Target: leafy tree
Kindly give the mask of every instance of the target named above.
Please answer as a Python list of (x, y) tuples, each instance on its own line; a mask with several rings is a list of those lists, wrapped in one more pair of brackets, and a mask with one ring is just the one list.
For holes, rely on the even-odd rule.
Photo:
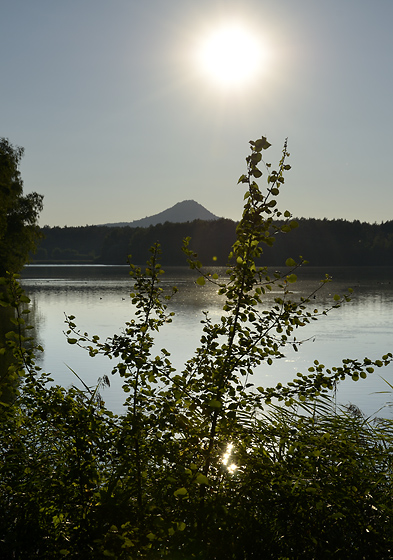
[[(17, 360), (10, 371), (22, 380), (18, 398), (8, 407), (0, 403), (0, 552), (4, 558), (51, 558), (180, 559), (290, 559), (392, 557), (393, 542), (392, 473), (391, 450), (393, 442), (392, 422), (370, 422), (355, 409), (338, 410), (329, 398), (329, 392), (342, 378), (351, 377), (354, 381), (393, 361), (391, 352), (377, 360), (346, 360), (331, 371), (317, 361), (290, 383), (269, 388), (253, 387), (251, 380), (255, 368), (281, 358), (286, 345), (301, 346), (298, 329), (345, 302), (348, 296), (333, 295), (330, 308), (317, 311), (308, 299), (295, 300), (291, 291), (298, 270), (306, 261), (288, 258), (282, 274), (258, 265), (265, 247), (273, 246), (276, 237), (290, 234), (297, 226), (290, 213), (277, 210), (277, 198), (289, 166), (286, 142), (277, 171), (267, 164), (267, 190), (263, 194), (255, 180), (261, 176), (262, 154), (270, 145), (264, 136), (251, 144), (251, 153), (247, 158), (247, 173), (238, 181), (247, 187), (244, 209), (224, 279), (204, 269), (186, 239), (183, 247), (201, 290), (207, 282), (214, 282), (223, 298), (223, 314), (215, 323), (205, 312), (200, 344), (181, 372), (174, 371), (168, 350), (155, 351), (154, 334), (173, 320), (169, 301), (176, 296), (176, 287), (167, 292), (161, 287), (160, 247), (154, 245), (145, 270), (131, 264), (133, 316), (126, 324), (122, 333), (104, 340), (79, 331), (74, 316), (68, 317), (68, 343), (85, 347), (92, 357), (102, 353), (113, 361), (112, 373), (123, 377), (124, 413), (119, 418), (106, 409), (99, 397), (99, 387), (79, 389), (54, 386), (35, 364), (33, 349), (26, 346), (22, 331), (26, 319), (19, 311), (26, 297), (14, 277), (2, 281), (8, 288), (0, 303), (16, 308), (15, 330), (6, 339)], [(330, 279), (324, 278), (316, 290), (322, 289)]]
[(0, 275), (4, 275), (6, 271), (13, 272), (18, 272), (27, 261), (29, 252), (35, 250), (36, 242), (40, 235), (37, 220), (42, 207), (43, 196), (34, 192), (23, 196), (23, 184), (19, 169), (19, 165), (24, 152), (23, 148), (14, 146), (5, 138), (0, 138)]

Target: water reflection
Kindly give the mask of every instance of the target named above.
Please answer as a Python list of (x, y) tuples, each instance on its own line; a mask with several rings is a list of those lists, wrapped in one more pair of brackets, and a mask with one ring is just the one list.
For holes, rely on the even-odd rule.
[[(30, 266), (24, 270), (22, 281), (36, 309), (34, 320), (39, 326), (39, 337), (45, 349), (42, 366), (53, 375), (56, 381), (66, 386), (78, 382), (67, 366), (75, 370), (88, 386), (93, 386), (99, 378), (109, 374), (114, 364), (102, 355), (91, 359), (82, 349), (67, 344), (64, 334), (64, 313), (74, 315), (81, 330), (105, 338), (121, 332), (123, 325), (134, 316), (129, 294), (133, 286), (128, 266), (73, 266)], [(315, 358), (328, 367), (340, 364), (343, 358), (364, 358), (376, 359), (392, 349), (393, 333), (393, 267), (369, 268), (334, 268), (330, 270), (310, 267), (299, 273), (299, 282), (293, 285), (294, 297), (307, 296), (329, 271), (334, 281), (326, 285), (313, 299), (309, 306), (321, 308), (332, 303), (332, 294), (346, 292), (350, 286), (354, 289), (352, 301), (318, 321), (304, 327), (296, 335), (300, 338), (311, 339), (296, 352), (290, 346), (286, 349), (284, 358), (274, 362), (272, 366), (264, 364), (256, 370), (252, 383), (266, 387), (292, 380), (298, 371), (305, 373)], [(180, 289), (169, 305), (169, 310), (175, 312), (174, 322), (164, 326), (157, 337), (153, 353), (158, 355), (162, 347), (171, 352), (174, 365), (179, 371), (196, 350), (202, 330), (203, 311), (207, 310), (213, 322), (218, 322), (222, 314), (222, 299), (217, 293), (217, 286), (208, 283), (203, 287), (195, 285), (195, 272), (181, 267), (168, 267), (161, 283), (164, 289), (175, 285)], [(338, 393), (340, 402), (353, 402), (369, 415), (390, 399), (389, 395), (375, 395), (377, 391), (390, 390), (376, 372), (365, 380), (357, 383), (346, 381), (340, 385)], [(121, 412), (123, 399), (122, 382), (118, 377), (110, 377), (111, 387), (103, 392), (103, 398), (114, 411)], [(393, 367), (380, 369), (381, 375), (393, 383)], [(266, 295), (266, 305), (271, 305), (277, 293)], [(213, 271), (221, 275), (225, 273), (225, 269), (219, 267)]]

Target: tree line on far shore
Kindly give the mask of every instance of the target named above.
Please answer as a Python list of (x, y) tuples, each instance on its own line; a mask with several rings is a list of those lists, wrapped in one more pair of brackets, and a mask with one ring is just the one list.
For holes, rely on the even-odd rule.
[[(158, 241), (163, 249), (162, 264), (168, 266), (179, 266), (187, 264), (181, 246), (184, 238), (191, 237), (190, 245), (198, 254), (203, 262), (226, 266), (229, 249), (235, 240), (237, 223), (231, 220), (222, 218), (214, 221), (196, 220), (192, 222), (180, 223), (168, 222), (144, 228), (96, 226), (70, 227), (52, 227), (46, 226), (40, 229), (43, 236), (36, 253), (31, 255), (33, 263), (83, 263), (106, 264), (126, 264), (130, 254), (134, 263), (144, 263), (149, 247)], [(381, 266), (392, 266), (393, 244), (393, 220), (379, 224), (356, 221), (301, 218), (297, 220), (298, 226), (289, 237), (284, 233), (278, 234), (273, 247), (266, 247), (263, 255), (264, 265), (281, 265), (290, 253), (296, 259), (299, 249), (312, 266), (356, 266), (360, 265)]]

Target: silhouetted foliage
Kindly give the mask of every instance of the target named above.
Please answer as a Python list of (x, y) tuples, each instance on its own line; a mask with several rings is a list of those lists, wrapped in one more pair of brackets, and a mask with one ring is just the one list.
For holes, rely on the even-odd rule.
[[(127, 264), (127, 255), (131, 254), (134, 262), (143, 263), (145, 255), (151, 245), (158, 242), (167, 248), (162, 258), (163, 265), (185, 265), (184, 256), (180, 248), (182, 241), (185, 237), (191, 237), (193, 247), (203, 262), (211, 263), (213, 258), (216, 265), (226, 266), (229, 251), (235, 239), (237, 224), (231, 220), (221, 218), (215, 221), (196, 220), (192, 222), (160, 224), (144, 228), (94, 226), (55, 228), (44, 227), (42, 231), (44, 238), (40, 245), (35, 261), (40, 262), (92, 262), (106, 264)], [(392, 264), (393, 244), (393, 221), (377, 224), (361, 223), (357, 221), (351, 222), (344, 220), (322, 220), (301, 218), (297, 220), (299, 226), (291, 236), (277, 234), (275, 244), (264, 252), (264, 263), (273, 266), (282, 265), (288, 254), (296, 255), (299, 246), (308, 258), (309, 263), (314, 266), (388, 266)]]
[(19, 169), (19, 165), (24, 152), (23, 148), (14, 146), (5, 138), (0, 138), (0, 275), (4, 275), (6, 271), (13, 272), (19, 272), (27, 261), (29, 252), (35, 250), (37, 240), (40, 236), (37, 220), (42, 207), (43, 196), (34, 192), (23, 196), (23, 183)]

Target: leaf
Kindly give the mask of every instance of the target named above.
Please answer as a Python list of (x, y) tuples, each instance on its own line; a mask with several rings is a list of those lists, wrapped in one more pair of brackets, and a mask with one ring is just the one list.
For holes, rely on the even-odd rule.
[(340, 299), (340, 295), (336, 294), (333, 296), (334, 301), (340, 301), (341, 297)]
[(295, 274), (291, 274), (286, 277), (286, 280), (290, 283), (295, 283), (297, 280), (297, 276)]
[(222, 407), (222, 403), (220, 401), (213, 399), (210, 402), (209, 400), (208, 406), (212, 408), (220, 408)]
[(199, 473), (196, 478), (195, 481), (198, 485), (199, 484), (209, 485), (209, 481), (207, 477), (204, 474), (200, 473)]
[(291, 267), (296, 266), (296, 262), (292, 258), (288, 258), (285, 263), (285, 264), (287, 267)]
[(267, 141), (266, 137), (263, 136), (263, 137), (255, 141), (254, 147), (256, 151), (260, 151), (266, 149), (267, 149), (272, 145)]
[(179, 497), (184, 497), (188, 495), (188, 492), (186, 488), (182, 487), (183, 488), (180, 488), (174, 492), (174, 496)]
[(197, 284), (201, 286), (205, 285), (206, 282), (204, 277), (202, 276), (200, 276), (196, 281)]
[(67, 338), (67, 342), (72, 345), (77, 343), (77, 339), (75, 338)]

